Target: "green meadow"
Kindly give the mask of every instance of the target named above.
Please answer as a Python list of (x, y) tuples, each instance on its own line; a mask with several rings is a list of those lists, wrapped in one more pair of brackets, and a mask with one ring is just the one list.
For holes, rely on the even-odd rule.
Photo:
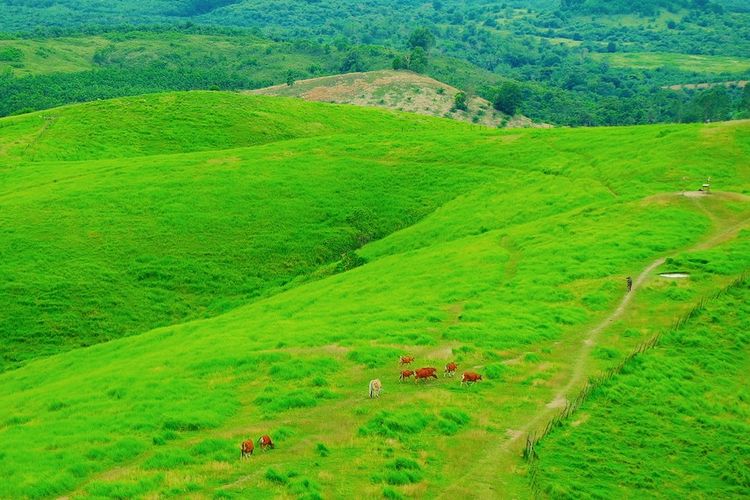
[(701, 55), (659, 52), (624, 52), (622, 53), (592, 53), (590, 57), (607, 62), (615, 67), (628, 67), (647, 70), (665, 67), (673, 67), (681, 71), (709, 74), (732, 73), (742, 73), (750, 70), (750, 58), (709, 55)]
[(750, 431), (750, 391), (747, 385), (747, 375), (750, 364), (749, 344), (750, 288), (746, 280), (710, 302), (683, 327), (666, 333), (656, 348), (635, 358), (612, 380), (597, 389), (579, 411), (538, 446), (538, 486), (543, 495), (558, 498), (653, 497), (668, 491), (670, 496), (737, 498), (745, 496), (750, 488), (750, 448), (746, 439)]
[[(750, 122), (615, 128), (500, 131), (434, 118), (387, 111), (218, 92), (192, 92), (152, 95), (64, 107), (0, 120), (0, 337), (3, 347), (0, 380), (0, 478), (1, 498), (87, 497), (304, 498), (477, 496), (526, 498), (535, 494), (522, 453), (526, 434), (541, 429), (558, 410), (558, 401), (574, 397), (587, 378), (616, 365), (635, 348), (750, 268)], [(441, 367), (449, 361), (483, 374), (485, 380), (468, 388), (443, 376), (426, 384), (398, 383), (398, 355), (414, 354), (417, 365)], [(575, 471), (560, 468), (553, 452), (540, 447), (542, 467), (550, 460), (551, 494), (574, 492)], [(239, 461), (239, 442), (269, 433), (277, 449)], [(674, 462), (688, 476), (696, 459), (719, 469), (728, 458), (719, 452)], [(699, 417), (698, 389), (684, 392), (685, 420)], [(742, 391), (742, 377), (726, 373), (719, 398)], [(625, 295), (625, 276), (643, 277), (620, 314), (612, 316)], [(681, 191), (697, 189), (710, 175), (715, 191), (709, 196), (684, 196)], [(747, 409), (739, 403), (730, 413), (712, 406), (729, 427)], [(370, 401), (366, 386), (373, 377), (383, 380), (383, 397)], [(657, 277), (663, 271), (689, 271), (691, 278), (678, 283)], [(623, 412), (624, 425), (633, 436), (642, 425)], [(711, 441), (727, 435), (707, 427), (704, 437)], [(643, 468), (662, 457), (643, 451)], [(714, 342), (696, 342), (695, 350), (714, 350)], [(559, 432), (540, 445), (552, 449)], [(588, 422), (598, 420), (593, 405)], [(738, 312), (736, 328), (747, 319)]]

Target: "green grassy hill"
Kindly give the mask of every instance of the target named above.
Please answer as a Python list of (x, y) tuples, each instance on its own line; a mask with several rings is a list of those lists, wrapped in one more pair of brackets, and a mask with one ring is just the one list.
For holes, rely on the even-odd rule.
[[(374, 109), (218, 93), (160, 95), (75, 106), (0, 121), (4, 169), (0, 188), (1, 272), (5, 358), (24, 359), (92, 341), (131, 336), (34, 360), (0, 375), (0, 477), (0, 497), (94, 496), (267, 497), (531, 496), (531, 489), (520, 454), (525, 434), (543, 426), (590, 375), (617, 363), (637, 345), (749, 267), (750, 122), (620, 128), (499, 131), (446, 120)], [(416, 355), (418, 365), (439, 367), (451, 360), (485, 375), (485, 380), (470, 388), (443, 377), (424, 386), (397, 382), (399, 354)], [(268, 432), (276, 439), (277, 450), (239, 461), (239, 441)], [(611, 316), (624, 296), (624, 276), (644, 274), (619, 315)], [(674, 266), (695, 276), (677, 285), (655, 276)], [(697, 188), (709, 174), (717, 191), (709, 196), (682, 196), (682, 190)], [(381, 399), (367, 399), (367, 382), (377, 377), (385, 383)], [(44, 339), (42, 348), (27, 352), (29, 339)]]
[[(8, 307), (0, 322), (2, 368), (38, 355), (145, 331), (159, 326), (214, 314), (245, 303), (327, 264), (353, 265), (349, 251), (417, 220), (474, 183), (477, 176), (437, 167), (441, 175), (426, 177), (414, 161), (393, 169), (364, 158), (353, 164), (346, 152), (348, 138), (369, 129), (397, 130), (429, 121), (429, 127), (450, 134), (454, 123), (354, 108), (320, 107), (293, 100), (262, 98), (220, 93), (200, 92), (146, 96), (63, 108), (0, 120), (2, 225), (5, 234), (0, 243), (2, 285), (0, 298)], [(333, 140), (336, 148), (312, 147)]]
[(620, 375), (597, 390), (576, 416), (538, 447), (540, 487), (548, 496), (585, 498), (661, 496), (666, 490), (670, 496), (740, 498), (750, 490), (750, 473), (746, 466), (750, 458), (750, 448), (747, 437), (750, 432), (750, 394), (746, 379), (750, 363), (749, 307), (750, 288), (745, 281), (709, 303), (686, 326), (663, 337), (658, 347), (628, 364)]

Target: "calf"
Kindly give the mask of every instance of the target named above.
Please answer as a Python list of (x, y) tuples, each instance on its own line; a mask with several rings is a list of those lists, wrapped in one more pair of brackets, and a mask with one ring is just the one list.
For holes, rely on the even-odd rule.
[(427, 367), (423, 368), (415, 370), (415, 383), (422, 379), (426, 380), (432, 377), (436, 379), (438, 378), (436, 374), (437, 369), (432, 367)]
[(450, 377), (454, 376), (457, 369), (457, 364), (454, 362), (452, 362), (445, 365), (444, 376), (448, 376)]
[(479, 374), (472, 372), (464, 372), (461, 381), (462, 386), (465, 382), (467, 384), (476, 382), (482, 380), (482, 376)]
[(399, 364), (402, 365), (410, 364), (414, 361), (414, 357), (410, 356), (400, 356), (399, 360)]
[(369, 398), (379, 398), (382, 389), (382, 385), (380, 379), (375, 379), (370, 382), (369, 387)]
[(399, 379), (401, 381), (403, 381), (410, 377), (414, 375), (414, 371), (410, 370), (402, 370)]
[(243, 459), (247, 457), (252, 455), (254, 450), (254, 444), (252, 440), (246, 440), (241, 443), (241, 459)]
[(268, 449), (274, 449), (275, 447), (274, 443), (272, 441), (271, 437), (267, 435), (263, 435), (258, 439), (258, 443), (263, 451), (265, 451)]

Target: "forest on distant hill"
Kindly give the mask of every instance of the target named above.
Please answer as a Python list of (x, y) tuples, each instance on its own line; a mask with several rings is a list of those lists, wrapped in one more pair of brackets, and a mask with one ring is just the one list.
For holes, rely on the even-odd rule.
[[(674, 85), (750, 80), (750, 13), (741, 1), (653, 0), (644, 2), (588, 0), (510, 1), (505, 2), (442, 0), (431, 2), (382, 0), (256, 1), (207, 0), (106, 2), (89, 0), (29, 1), (0, 0), (0, 68), (0, 114), (5, 115), (77, 101), (163, 90), (198, 89), (250, 89), (309, 77), (396, 67), (416, 70), (497, 103), (499, 109), (516, 111), (539, 121), (562, 125), (617, 125), (662, 122), (716, 121), (750, 116), (750, 98), (741, 86), (723, 85), (698, 89)], [(70, 56), (63, 40), (71, 37), (104, 40), (75, 71), (57, 63), (60, 54)], [(220, 36), (224, 42), (203, 44), (191, 42), (192, 35)], [(28, 70), (29, 62), (45, 65), (49, 68), (41, 74)], [(428, 37), (414, 41), (413, 34), (421, 30)], [(131, 44), (123, 56), (123, 42)], [(250, 37), (255, 40), (240, 50)]]

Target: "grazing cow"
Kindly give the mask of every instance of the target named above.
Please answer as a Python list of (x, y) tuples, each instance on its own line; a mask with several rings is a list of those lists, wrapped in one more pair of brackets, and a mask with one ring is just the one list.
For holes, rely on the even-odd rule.
[(482, 376), (481, 375), (474, 372), (464, 372), (461, 381), (462, 386), (465, 382), (467, 384), (476, 382), (482, 380)]
[(414, 357), (410, 356), (400, 356), (399, 361), (400, 365), (403, 365), (410, 364), (414, 361)]
[(270, 448), (270, 449), (274, 449), (275, 447), (274, 443), (272, 441), (271, 437), (267, 435), (263, 435), (258, 439), (258, 443), (262, 450), (265, 451)]
[(431, 377), (438, 378), (436, 374), (437, 369), (432, 367), (426, 367), (424, 368), (420, 368), (415, 371), (415, 383), (422, 379), (426, 380)]
[(457, 369), (457, 365), (455, 362), (451, 362), (445, 365), (444, 376), (446, 376), (453, 377), (455, 374)]
[(375, 379), (369, 382), (369, 398), (379, 398), (382, 389), (382, 385), (380, 379)]
[(247, 458), (245, 457), (249, 455), (251, 456), (253, 454), (254, 448), (254, 444), (252, 440), (246, 440), (241, 443), (241, 459)]
[(400, 375), (399, 380), (402, 381), (414, 375), (414, 371), (410, 370), (403, 370)]

